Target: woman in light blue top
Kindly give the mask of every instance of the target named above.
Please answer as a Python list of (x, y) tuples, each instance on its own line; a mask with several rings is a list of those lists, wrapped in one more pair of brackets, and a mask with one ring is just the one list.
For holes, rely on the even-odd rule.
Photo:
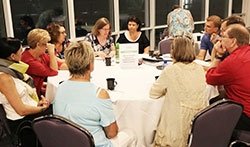
[(94, 52), (89, 43), (85, 41), (84, 42), (72, 43), (65, 51), (65, 60), (70, 72), (71, 76), (69, 80), (65, 81), (59, 85), (53, 106), (53, 110), (55, 114), (63, 116), (71, 120), (85, 128), (93, 135), (96, 147), (110, 147), (114, 146), (114, 142), (111, 140), (118, 140), (116, 139), (110, 139), (116, 137), (118, 133), (118, 129), (112, 107), (112, 103), (106, 90), (100, 88), (96, 86), (90, 82), (90, 75), (94, 68)]

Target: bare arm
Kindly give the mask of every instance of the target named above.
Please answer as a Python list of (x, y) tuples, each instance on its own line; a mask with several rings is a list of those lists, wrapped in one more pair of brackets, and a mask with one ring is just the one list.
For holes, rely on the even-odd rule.
[(206, 55), (206, 50), (202, 49), (200, 49), (199, 53), (196, 58), (202, 60), (204, 60)]
[(144, 49), (144, 54), (149, 54), (149, 46)]
[(31, 114), (39, 113), (40, 112), (44, 109), (48, 108), (48, 105), (44, 104), (43, 102), (39, 104), (41, 105), (39, 106), (32, 106), (26, 105), (22, 102), (20, 97), (18, 93), (14, 82), (10, 75), (6, 74), (0, 74), (0, 90), (3, 95), (5, 95), (6, 98), (10, 104), (16, 112), (18, 114), (22, 116), (28, 115)]
[[(112, 123), (108, 126), (104, 127), (104, 131), (107, 137), (108, 138), (112, 138), (116, 136), (118, 132), (118, 126), (116, 122), (116, 121)], [(110, 97), (107, 91), (103, 89), (102, 89), (99, 94), (98, 97), (104, 99), (109, 99)]]
[(50, 59), (50, 68), (56, 71), (58, 71), (58, 67), (57, 58), (55, 54), (55, 46), (52, 44), (48, 43), (47, 46), (48, 52)]

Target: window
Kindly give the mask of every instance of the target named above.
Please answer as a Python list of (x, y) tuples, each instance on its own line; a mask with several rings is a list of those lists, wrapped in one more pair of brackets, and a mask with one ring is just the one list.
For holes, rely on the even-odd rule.
[[(76, 27), (79, 27), (86, 30), (86, 31), (90, 32), (93, 25), (95, 24), (96, 20), (102, 17), (106, 17), (110, 22), (112, 26), (112, 31), (114, 31), (114, 18), (113, 5), (113, 1), (109, 0), (74, 0), (74, 3), (75, 19), (78, 26)], [(80, 35), (76, 33), (76, 37)]]
[(70, 30), (68, 28), (67, 13), (66, 5), (65, 1), (61, 0), (10, 0), (12, 15), (13, 24), (14, 32), (14, 36), (20, 39), (25, 44), (27, 43), (25, 42), (29, 29), (27, 32), (27, 27), (23, 20), (24, 17), (28, 20), (31, 28), (37, 27), (45, 29), (47, 25), (51, 22), (59, 22), (61, 23), (65, 26), (66, 30)]
[(125, 30), (127, 26), (126, 22), (128, 17), (132, 15), (133, 15), (140, 19), (141, 23), (142, 23), (142, 27), (149, 27), (149, 8), (149, 0), (121, 0), (119, 1), (120, 25), (120, 30)]
[(229, 1), (227, 0), (209, 0), (209, 16), (213, 15), (217, 15), (222, 18), (222, 19), (227, 17), (228, 15), (228, 9)]
[(193, 17), (194, 21), (200, 21), (205, 20), (205, 0), (185, 0), (185, 2), (183, 8), (184, 8), (190, 11)]
[(242, 13), (242, 0), (233, 0), (232, 9), (232, 14), (237, 13)]
[(5, 19), (4, 20), (4, 15), (3, 11), (4, 13), (3, 9), (3, 5), (1, 0), (0, 3), (0, 21), (1, 19), (0, 24), (0, 33), (1, 37), (6, 37), (5, 23), (4, 21)]
[(170, 11), (171, 12), (173, 4), (174, 5), (179, 4), (179, 0), (164, 0), (166, 1), (160, 0), (156, 0), (156, 9), (155, 7), (156, 15), (156, 25), (166, 25), (167, 21), (167, 15)]

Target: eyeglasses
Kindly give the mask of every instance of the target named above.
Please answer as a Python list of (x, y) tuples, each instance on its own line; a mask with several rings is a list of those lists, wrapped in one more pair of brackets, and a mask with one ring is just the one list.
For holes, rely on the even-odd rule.
[(66, 34), (66, 31), (62, 31), (62, 32), (59, 33), (61, 34)]
[(110, 29), (103, 28), (100, 30), (109, 31), (110, 31)]
[(227, 38), (232, 39), (234, 37), (231, 37), (222, 35), (220, 36), (222, 39)]

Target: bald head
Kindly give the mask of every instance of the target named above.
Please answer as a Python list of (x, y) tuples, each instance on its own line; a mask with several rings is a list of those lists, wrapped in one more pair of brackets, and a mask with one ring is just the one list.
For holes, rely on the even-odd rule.
[(237, 42), (237, 44), (238, 46), (247, 45), (249, 44), (249, 32), (246, 27), (245, 27), (240, 24), (231, 24), (233, 25), (229, 25), (226, 30), (225, 33), (231, 38), (235, 38)]

